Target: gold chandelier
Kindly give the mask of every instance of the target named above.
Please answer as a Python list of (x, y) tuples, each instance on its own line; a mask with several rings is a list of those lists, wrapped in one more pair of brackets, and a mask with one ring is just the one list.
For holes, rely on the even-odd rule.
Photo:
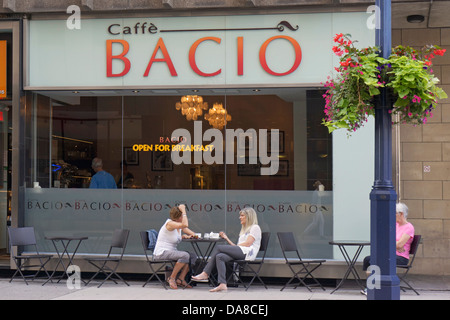
[(193, 95), (182, 96), (181, 101), (176, 103), (176, 110), (181, 110), (182, 115), (184, 115), (188, 121), (192, 120), (196, 120), (203, 115), (203, 110), (208, 110), (208, 104), (205, 102), (203, 102), (203, 98), (201, 96)]
[(225, 125), (232, 119), (230, 115), (228, 114), (227, 110), (224, 109), (222, 104), (216, 102), (210, 110), (209, 108), (209, 112), (205, 114), (204, 118), (208, 121), (211, 126), (217, 129), (222, 130)]

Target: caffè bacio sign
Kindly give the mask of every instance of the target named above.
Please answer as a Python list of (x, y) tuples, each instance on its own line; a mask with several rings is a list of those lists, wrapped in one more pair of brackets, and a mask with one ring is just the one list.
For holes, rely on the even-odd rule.
[[(285, 76), (291, 74), (299, 68), (302, 58), (302, 52), (301, 47), (297, 40), (290, 36), (284, 35), (276, 35), (270, 37), (262, 43), (258, 51), (258, 60), (261, 68), (267, 73), (274, 76)], [(108, 26), (107, 30), (110, 35), (155, 35), (159, 33), (204, 32), (209, 32), (246, 31), (275, 30), (282, 32), (286, 29), (293, 31), (297, 31), (300, 27), (298, 25), (294, 27), (287, 21), (281, 21), (278, 25), (273, 28), (252, 28), (224, 29), (190, 29), (168, 30), (159, 30), (155, 23), (138, 22), (131, 26), (115, 23)], [(121, 77), (126, 75), (130, 72), (132, 65), (132, 61), (127, 56), (130, 50), (130, 45), (124, 36), (124, 39), (108, 39), (106, 42), (107, 77)], [(197, 58), (197, 51), (202, 49), (212, 53), (208, 59), (213, 59), (215, 50), (222, 45), (223, 37), (217, 36), (206, 36), (196, 39), (187, 49), (189, 66), (194, 73), (201, 77), (214, 77), (222, 74), (222, 67), (210, 72), (202, 70), (201, 63)], [(286, 41), (292, 45), (293, 57), (292, 65), (287, 71), (275, 71), (268, 63), (267, 55), (268, 53), (268, 46), (277, 46), (277, 40), (281, 40)], [(178, 73), (172, 60), (170, 52), (165, 43), (163, 36), (160, 36), (157, 42), (143, 74), (143, 77), (148, 77), (154, 63), (164, 63), (172, 77), (177, 77)], [(236, 47), (235, 58), (237, 62), (236, 74), (239, 76), (244, 76), (244, 64), (245, 36), (235, 36)], [(113, 60), (119, 60), (123, 63), (123, 67), (117, 71), (113, 71)], [(119, 54), (113, 54), (113, 45), (119, 46)]]
[(370, 30), (364, 27), (367, 17), (366, 13), (323, 13), (319, 14), (301, 14), (183, 17), (96, 19), (82, 19), (81, 29), (68, 30), (64, 20), (28, 20), (28, 66), (25, 89), (57, 88), (62, 89), (159, 89), (203, 87), (226, 88), (269, 86), (318, 86), (332, 71), (335, 62), (330, 50), (333, 34), (344, 30), (361, 39), (371, 39)]

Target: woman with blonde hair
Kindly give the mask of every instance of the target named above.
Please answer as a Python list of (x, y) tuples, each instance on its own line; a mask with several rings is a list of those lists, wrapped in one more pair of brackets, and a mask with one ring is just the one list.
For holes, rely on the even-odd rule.
[(229, 245), (220, 245), (216, 247), (202, 273), (196, 276), (192, 277), (192, 280), (202, 282), (208, 281), (209, 276), (214, 269), (217, 268), (219, 286), (209, 291), (212, 292), (227, 291), (226, 267), (226, 263), (233, 260), (254, 260), (258, 254), (260, 246), (262, 233), (258, 223), (257, 215), (253, 208), (244, 208), (239, 214), (241, 229), (237, 244), (233, 243), (224, 232), (220, 232), (220, 236), (227, 241)]

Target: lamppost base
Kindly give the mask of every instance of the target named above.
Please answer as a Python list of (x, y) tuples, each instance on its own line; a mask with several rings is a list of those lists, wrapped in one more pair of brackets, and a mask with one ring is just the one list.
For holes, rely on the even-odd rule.
[(376, 266), (379, 274), (374, 273), (371, 277), (374, 281), (373, 289), (368, 287), (368, 300), (400, 300), (400, 281), (396, 273), (396, 250), (395, 246), (396, 238), (396, 222), (395, 218), (397, 194), (392, 186), (383, 188), (378, 187), (374, 187), (370, 195), (371, 205), (371, 256), (370, 261), (371, 265)]
[(379, 281), (380, 281), (379, 286), (375, 286), (375, 288), (367, 290), (367, 296), (368, 300), (400, 300), (400, 281), (397, 275), (391, 275), (385, 276), (381, 275)]

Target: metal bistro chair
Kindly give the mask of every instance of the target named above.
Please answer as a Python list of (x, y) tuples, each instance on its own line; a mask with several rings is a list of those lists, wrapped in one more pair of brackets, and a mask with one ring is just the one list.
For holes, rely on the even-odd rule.
[[(114, 231), (109, 251), (106, 257), (90, 258), (84, 259), (99, 270), (93, 275), (89, 281), (87, 281), (86, 285), (90, 283), (99, 273), (103, 273), (105, 275), (105, 279), (99, 284), (98, 288), (100, 288), (107, 280), (111, 280), (117, 284), (117, 280), (112, 277), (116, 276), (118, 280), (120, 280), (128, 286), (130, 285), (121, 277), (116, 272), (119, 265), (122, 260), (125, 250), (129, 234), (130, 231), (125, 229), (119, 229)], [(113, 255), (113, 249), (120, 249), (120, 255)], [(113, 265), (111, 267), (108, 265)]]
[[(277, 233), (281, 248), (287, 264), (291, 270), (293, 274), (292, 278), (290, 279), (280, 291), (281, 291), (293, 281), (296, 279), (311, 291), (311, 287), (304, 282), (309, 277), (319, 286), (325, 291), (325, 288), (313, 277), (312, 272), (322, 265), (326, 260), (302, 260), (298, 251), (294, 236), (292, 232), (279, 232)], [(296, 258), (290, 258), (285, 254), (289, 252), (296, 252)], [(298, 275), (305, 274), (305, 276), (300, 278)], [(294, 269), (300, 269), (297, 271)], [(296, 288), (297, 286), (293, 287)]]
[(415, 235), (411, 244), (410, 251), (410, 258), (408, 264), (404, 266), (400, 265), (397, 265), (397, 268), (405, 270), (403, 274), (399, 275), (400, 281), (405, 283), (407, 287), (401, 287), (402, 291), (407, 291), (404, 289), (410, 289), (414, 291), (417, 295), (420, 295), (405, 279), (410, 269), (412, 268), (413, 264), (419, 245), (421, 242), (421, 235)]
[[(229, 262), (232, 264), (237, 264), (238, 269), (232, 268), (233, 272), (229, 276), (228, 280), (230, 280), (233, 275), (236, 277), (239, 282), (243, 284), (247, 291), (254, 281), (257, 278), (261, 283), (267, 289), (266, 285), (260, 277), (259, 273), (262, 267), (266, 255), (267, 249), (271, 234), (268, 232), (263, 232), (262, 234), (260, 247), (259, 252), (263, 252), (261, 258), (253, 261), (241, 260), (234, 260)], [(245, 284), (241, 277), (243, 273), (249, 273), (253, 275), (253, 277), (246, 287)]]
[[(171, 260), (154, 260), (153, 257), (153, 249), (149, 248), (149, 243), (148, 232), (146, 231), (142, 231), (140, 232), (141, 242), (143, 247), (147, 262), (151, 270), (152, 275), (149, 278), (144, 284), (143, 287), (144, 287), (155, 277), (166, 290), (167, 290), (167, 285), (166, 287), (165, 279), (161, 279), (158, 275), (157, 273), (160, 272), (164, 272), (163, 268), (169, 265), (173, 267), (173, 261)], [(155, 270), (152, 266), (159, 264), (160, 266), (159, 268)], [(152, 254), (152, 258), (149, 257), (148, 253), (150, 250)]]
[[(10, 283), (15, 277), (19, 273), (24, 281), (28, 285), (26, 278), (36, 279), (38, 274), (42, 269), (46, 274), (48, 279), (50, 279), (50, 276), (45, 267), (45, 265), (49, 262), (53, 255), (45, 254), (40, 254), (37, 247), (36, 242), (35, 232), (33, 227), (27, 227), (15, 228), (9, 227), (8, 231), (10, 242), (10, 251), (15, 264), (17, 268), (16, 272), (13, 275), (10, 280)], [(20, 247), (23, 246), (30, 246), (34, 247), (35, 253), (32, 253), (23, 255), (19, 253), (16, 255), (12, 249), (12, 247)], [(38, 271), (33, 275), (24, 275), (25, 268), (34, 268), (39, 267)], [(33, 265), (26, 265), (32, 259), (39, 260), (39, 264)]]

